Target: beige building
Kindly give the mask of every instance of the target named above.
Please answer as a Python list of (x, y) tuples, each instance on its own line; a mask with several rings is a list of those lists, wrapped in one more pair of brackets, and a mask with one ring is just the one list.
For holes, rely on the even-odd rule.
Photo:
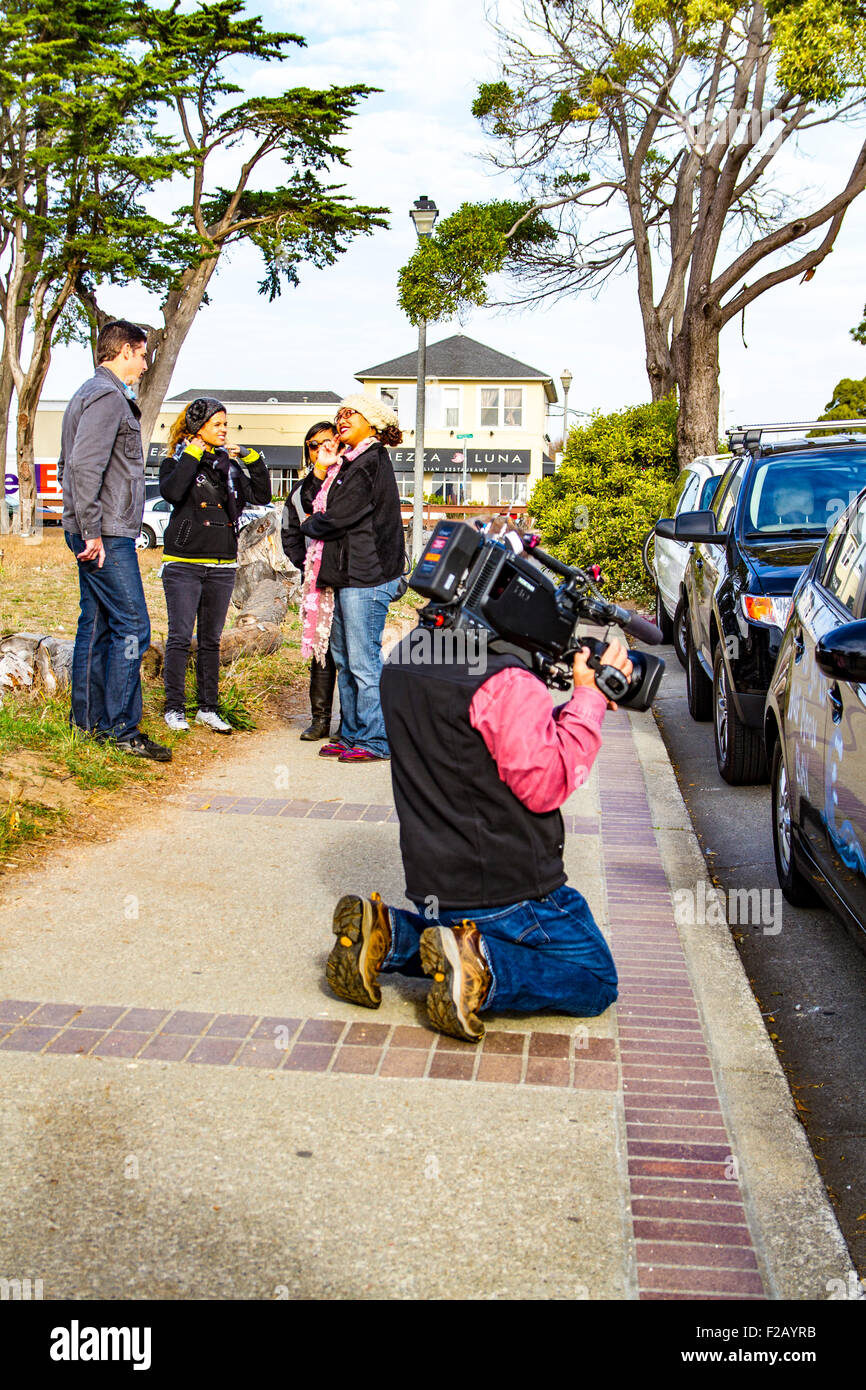
[[(546, 409), (558, 398), (550, 376), (459, 333), (427, 348), (425, 447), (425, 494), (448, 503), (471, 501), (494, 505), (525, 502), (536, 480), (554, 468), (546, 452)], [(331, 390), (223, 389), (204, 387), (180, 392), (165, 400), (146, 454), (146, 473), (155, 478), (173, 420), (195, 396), (212, 396), (226, 404), (230, 441), (262, 451), (272, 475), (274, 497), (285, 496), (301, 465), (303, 439), (309, 427), (322, 420), (332, 420), (341, 397)], [(401, 496), (410, 500), (414, 487), (415, 418), (417, 353), (413, 352), (355, 373), (363, 391), (386, 400), (397, 411), (404, 437), (402, 445), (390, 451)], [(43, 498), (61, 497), (56, 475), (62, 416), (68, 402), (46, 400), (39, 404), (35, 435), (38, 493)]]
[[(426, 348), (425, 453), (425, 493), (446, 502), (474, 501), (492, 505), (525, 502), (536, 480), (554, 467), (546, 452), (547, 407), (558, 399), (550, 376), (460, 333)], [(355, 373), (365, 393), (382, 397), (397, 411), (404, 437), (402, 446), (390, 451), (402, 497), (411, 498), (414, 488), (414, 471), (417, 352), (413, 352)]]

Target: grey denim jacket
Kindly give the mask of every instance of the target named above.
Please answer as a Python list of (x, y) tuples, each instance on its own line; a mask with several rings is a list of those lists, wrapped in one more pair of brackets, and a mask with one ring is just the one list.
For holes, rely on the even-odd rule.
[(85, 541), (100, 536), (136, 537), (140, 534), (145, 495), (144, 464), (139, 409), (127, 396), (120, 382), (108, 368), (100, 366), (71, 398), (63, 417), (58, 477), (63, 491), (63, 530), (81, 535)]

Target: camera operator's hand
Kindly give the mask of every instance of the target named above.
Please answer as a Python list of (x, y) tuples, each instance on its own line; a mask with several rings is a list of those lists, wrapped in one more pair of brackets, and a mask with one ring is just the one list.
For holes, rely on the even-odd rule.
[[(600, 655), (601, 664), (615, 667), (628, 677), (632, 675), (633, 667), (626, 647), (618, 641), (613, 640)], [(587, 665), (587, 660), (591, 654), (589, 647), (582, 647), (574, 657), (573, 668), (573, 682), (575, 687), (591, 687), (598, 688), (595, 684), (595, 671)], [(615, 710), (619, 707), (615, 702), (607, 700), (608, 709)]]

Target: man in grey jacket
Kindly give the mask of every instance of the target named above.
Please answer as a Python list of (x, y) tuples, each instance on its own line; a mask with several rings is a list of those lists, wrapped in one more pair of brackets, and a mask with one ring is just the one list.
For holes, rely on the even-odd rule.
[(80, 613), (72, 664), (71, 724), (134, 755), (165, 762), (171, 759), (170, 750), (152, 741), (138, 729), (142, 711), (140, 661), (150, 642), (150, 626), (136, 550), (136, 539), (140, 533), (145, 493), (140, 414), (132, 391), (146, 369), (146, 333), (138, 326), (122, 320), (108, 323), (98, 333), (95, 374), (74, 394), (63, 416), (58, 476), (63, 490), (63, 524), (66, 542), (79, 562)]

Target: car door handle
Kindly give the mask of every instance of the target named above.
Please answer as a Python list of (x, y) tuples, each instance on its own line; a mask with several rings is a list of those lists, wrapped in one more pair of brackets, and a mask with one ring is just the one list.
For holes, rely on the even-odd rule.
[(831, 716), (834, 724), (840, 723), (843, 715), (843, 703), (840, 689), (838, 683), (834, 683), (829, 690), (829, 699), (831, 706)]
[(804, 653), (805, 647), (802, 631), (802, 629), (799, 629), (793, 633), (794, 657), (795, 663), (799, 663)]

